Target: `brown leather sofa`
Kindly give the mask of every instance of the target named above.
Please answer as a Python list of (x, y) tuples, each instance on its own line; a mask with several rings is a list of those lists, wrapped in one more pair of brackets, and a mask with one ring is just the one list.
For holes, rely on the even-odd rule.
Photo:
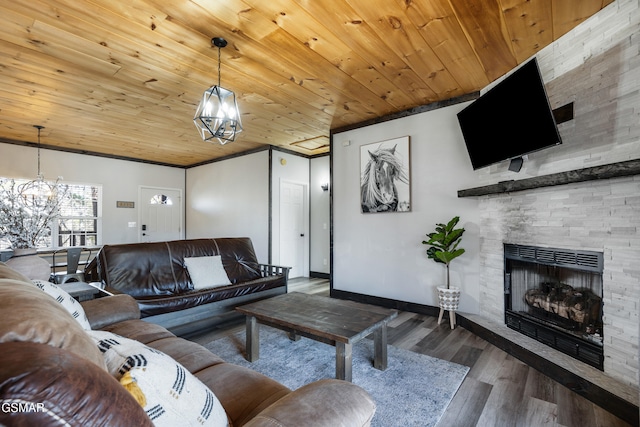
[[(0, 262), (0, 406), (0, 425), (7, 426), (145, 426), (152, 425), (144, 410), (124, 387), (107, 372), (101, 354), (84, 329), (55, 299), (28, 283), (27, 279)], [(175, 336), (164, 328), (140, 319), (138, 304), (128, 294), (100, 298), (82, 303), (93, 330), (105, 330), (143, 343), (172, 357), (204, 383), (216, 396), (224, 408), (232, 426), (276, 426), (307, 427), (369, 426), (376, 406), (367, 393), (358, 386), (340, 380), (321, 380), (292, 391), (279, 383), (250, 369), (227, 363), (200, 345)]]
[[(105, 245), (85, 272), (90, 277), (101, 282), (105, 290), (113, 294), (128, 294), (136, 300), (140, 308), (142, 317), (178, 332), (186, 332), (179, 327), (194, 322), (201, 322), (199, 328), (218, 322), (213, 318), (231, 313), (237, 305), (287, 292), (288, 267), (259, 264), (250, 238), (235, 238), (194, 239), (152, 243)], [(211, 289), (194, 290), (194, 286), (185, 264), (185, 257), (198, 257), (220, 255), (223, 265), (231, 284)], [(214, 319), (206, 325), (202, 324), (203, 319)]]

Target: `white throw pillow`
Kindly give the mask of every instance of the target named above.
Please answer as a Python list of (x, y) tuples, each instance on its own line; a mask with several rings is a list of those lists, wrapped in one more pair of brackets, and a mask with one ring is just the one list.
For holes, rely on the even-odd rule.
[(226, 272), (222, 264), (221, 257), (217, 256), (189, 257), (185, 257), (184, 261), (195, 290), (217, 287), (231, 284)]
[(228, 426), (228, 419), (224, 409), (212, 391), (180, 364), (164, 353), (149, 347), (139, 342), (105, 331), (88, 331), (103, 353), (108, 372), (124, 385), (123, 377), (133, 381), (138, 389), (132, 392), (137, 399), (142, 392), (144, 402), (143, 408), (155, 426), (165, 426), (169, 427), (206, 426), (219, 427)]
[(53, 298), (65, 308), (79, 323), (84, 330), (91, 330), (90, 324), (82, 306), (79, 302), (69, 295), (65, 290), (54, 284), (46, 281), (38, 280), (33, 280), (32, 283), (37, 287)]

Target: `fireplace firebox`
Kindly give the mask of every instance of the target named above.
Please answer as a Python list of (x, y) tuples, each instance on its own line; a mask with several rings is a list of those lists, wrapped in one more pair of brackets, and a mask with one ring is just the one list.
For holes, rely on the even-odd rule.
[(504, 283), (505, 305), (505, 322), (507, 326), (601, 370), (604, 370), (602, 309), (603, 283), (602, 277), (603, 267), (603, 254), (599, 252), (581, 251), (509, 244), (504, 244), (505, 262), (505, 278)]

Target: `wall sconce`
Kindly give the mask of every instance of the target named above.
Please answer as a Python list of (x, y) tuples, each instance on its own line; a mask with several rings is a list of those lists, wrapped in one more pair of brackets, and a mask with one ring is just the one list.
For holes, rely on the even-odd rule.
[(322, 190), (324, 191), (328, 191), (329, 187), (329, 183), (325, 183), (321, 185)]

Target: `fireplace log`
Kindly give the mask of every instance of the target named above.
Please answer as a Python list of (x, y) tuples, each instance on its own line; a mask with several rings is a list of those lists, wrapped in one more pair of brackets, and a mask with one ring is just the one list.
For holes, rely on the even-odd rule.
[(556, 284), (542, 283), (540, 288), (528, 290), (525, 295), (525, 300), (528, 305), (576, 322), (580, 324), (588, 324), (598, 320), (599, 316), (601, 303), (601, 298), (588, 290), (576, 290), (568, 285), (560, 283)]

